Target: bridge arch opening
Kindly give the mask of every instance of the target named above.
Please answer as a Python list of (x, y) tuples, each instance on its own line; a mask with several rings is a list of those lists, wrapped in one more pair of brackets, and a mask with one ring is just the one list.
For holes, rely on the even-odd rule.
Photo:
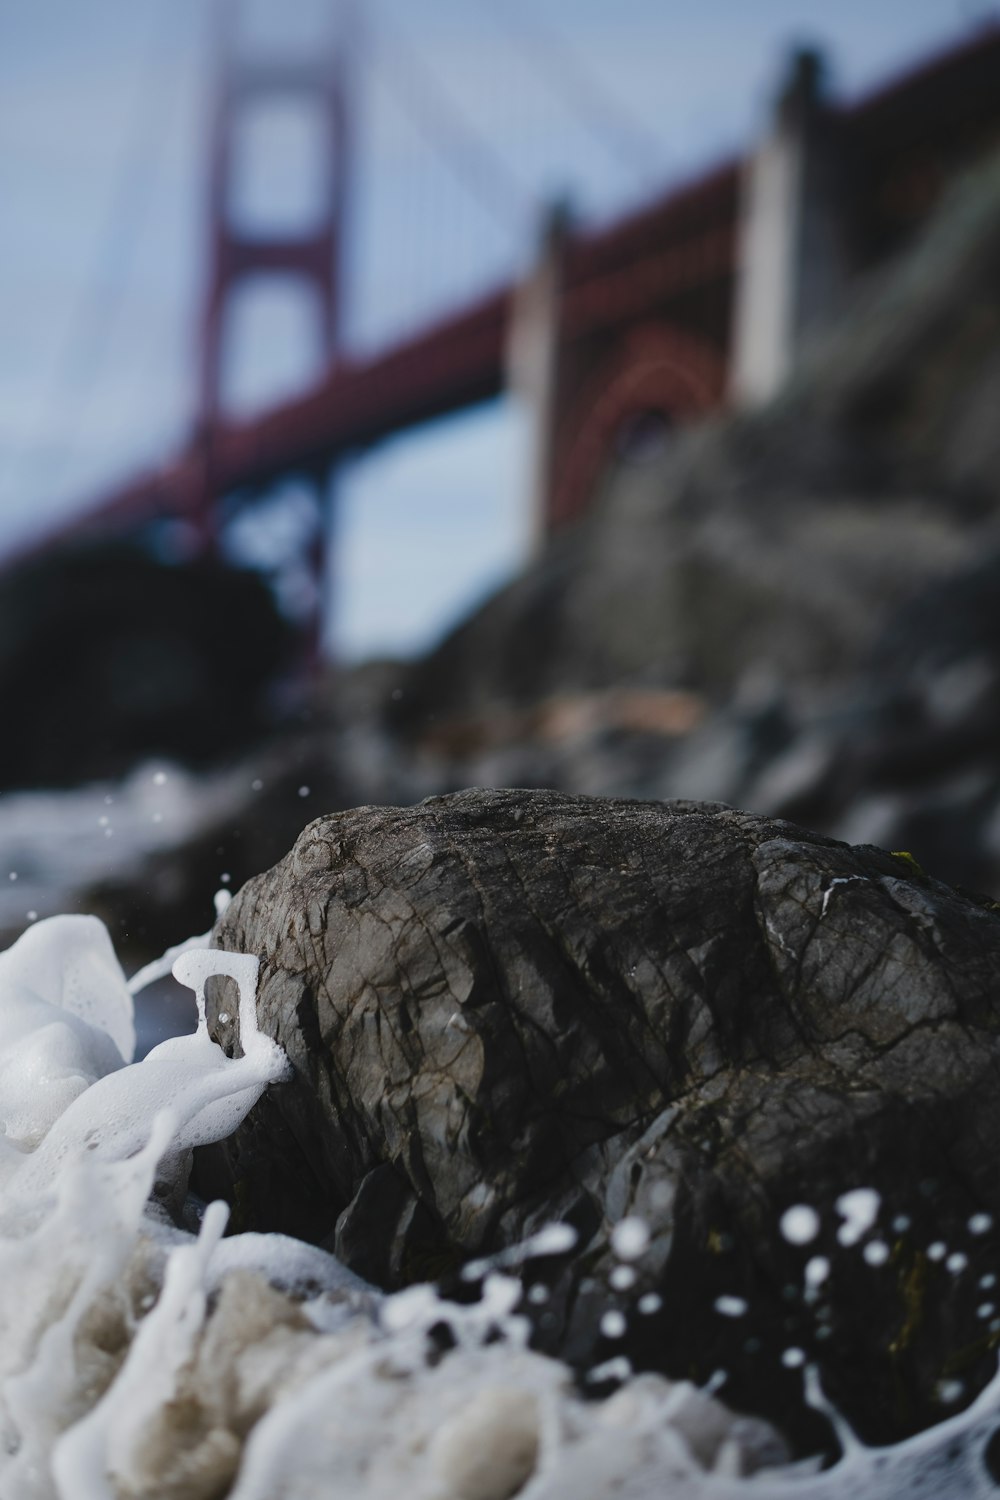
[(500, 398), (394, 437), (342, 467), (337, 477), (328, 592), (327, 654), (349, 662), (375, 657), (408, 657), (430, 647), (443, 633), (522, 565), (527, 557), (531, 527), (521, 475), (520, 413), (512, 399)]
[(225, 314), (226, 325), (223, 341), (222, 408), (228, 415), (248, 417), (283, 399), (299, 394), (321, 375), (325, 364), (318, 293), (296, 276), (271, 274), (248, 277), (233, 288)]
[(323, 222), (329, 195), (328, 124), (321, 100), (281, 94), (264, 96), (245, 103), (232, 120), (232, 165), (226, 205), (228, 221), (242, 234), (274, 237), (305, 235), (316, 231)]

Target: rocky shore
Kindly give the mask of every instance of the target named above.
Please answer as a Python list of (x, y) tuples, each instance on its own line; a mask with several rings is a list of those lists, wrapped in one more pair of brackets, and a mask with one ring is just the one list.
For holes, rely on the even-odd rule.
[[(569, 1360), (585, 1383), (594, 1370), (652, 1370), (704, 1384), (722, 1370), (727, 1403), (773, 1422), (803, 1453), (832, 1448), (830, 1428), (803, 1400), (801, 1364), (815, 1364), (828, 1396), (868, 1442), (887, 1443), (943, 1418), (990, 1379), (1000, 1327), (983, 1284), (1000, 1251), (1000, 1112), (994, 1084), (1000, 1053), (1000, 909), (930, 880), (908, 856), (838, 844), (797, 827), (711, 805), (576, 798), (541, 792), (465, 792), (404, 809), (361, 808), (310, 823), (285, 859), (244, 887), (214, 931), (220, 947), (262, 955), (258, 1025), (288, 1053), (295, 1079), (272, 1088), (228, 1141), (203, 1153), (194, 1178), (202, 1195), (229, 1197), (237, 1228), (291, 1233), (333, 1250), (347, 1266), (391, 1291), (429, 1278), (460, 1291), (470, 1262), (496, 1263), (553, 1222), (573, 1226), (573, 1247), (533, 1260), (522, 1293), (536, 1348)], [(230, 1056), (240, 1052), (235, 1006), (222, 986), (208, 999), (211, 1030)]]

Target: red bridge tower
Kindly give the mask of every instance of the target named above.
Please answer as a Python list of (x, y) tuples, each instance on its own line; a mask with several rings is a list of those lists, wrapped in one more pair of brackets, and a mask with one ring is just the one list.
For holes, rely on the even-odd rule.
[[(335, 33), (318, 57), (261, 61), (239, 56), (236, 0), (219, 0), (217, 87), (212, 134), (208, 211), (209, 269), (199, 336), (200, 380), (197, 437), (205, 458), (205, 476), (190, 512), (205, 545), (212, 545), (214, 503), (219, 497), (213, 454), (217, 432), (226, 419), (225, 348), (232, 295), (245, 280), (275, 275), (304, 282), (316, 299), (323, 357), (328, 373), (339, 363), (342, 339), (341, 316), (343, 247), (347, 207), (349, 128), (347, 105), (349, 36), (345, 6), (337, 9)], [(233, 216), (235, 145), (240, 118), (260, 103), (277, 97), (302, 101), (314, 115), (324, 156), (323, 191), (310, 222), (299, 232), (276, 234), (247, 231)], [(314, 476), (325, 484), (326, 474)]]

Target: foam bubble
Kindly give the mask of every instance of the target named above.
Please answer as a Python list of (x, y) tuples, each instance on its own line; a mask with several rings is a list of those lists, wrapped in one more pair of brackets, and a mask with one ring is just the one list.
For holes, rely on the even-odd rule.
[(628, 1216), (614, 1226), (611, 1236), (612, 1249), (619, 1258), (627, 1261), (639, 1259), (646, 1251), (650, 1242), (650, 1230), (645, 1220), (636, 1216)]
[(782, 1214), (779, 1225), (783, 1237), (791, 1244), (804, 1245), (815, 1239), (820, 1227), (819, 1215), (812, 1206), (800, 1204), (791, 1207)]
[(821, 1256), (815, 1256), (808, 1261), (805, 1268), (805, 1279), (808, 1287), (814, 1289), (819, 1287), (829, 1277), (831, 1266), (828, 1258)]
[(881, 1203), (880, 1195), (872, 1188), (856, 1188), (842, 1195), (836, 1201), (836, 1208), (845, 1221), (839, 1230), (837, 1236), (839, 1243), (845, 1246), (851, 1246), (859, 1242), (875, 1223)]
[(627, 1326), (624, 1314), (615, 1308), (605, 1312), (600, 1319), (600, 1331), (604, 1337), (613, 1339), (624, 1336)]

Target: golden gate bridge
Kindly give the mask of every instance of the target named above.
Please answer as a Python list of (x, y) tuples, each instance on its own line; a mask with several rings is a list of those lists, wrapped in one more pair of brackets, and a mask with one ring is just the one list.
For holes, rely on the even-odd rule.
[[(352, 110), (358, 34), (347, 18), (328, 52), (277, 62), (240, 55), (234, 4), (221, 7), (213, 118), (209, 148), (205, 288), (200, 324), (198, 418), (171, 458), (82, 501), (72, 519), (31, 547), (128, 532), (160, 519), (183, 521), (202, 555), (216, 549), (223, 506), (249, 506), (290, 476), (305, 480), (323, 506), (331, 473), (343, 459), (390, 436), (514, 389), (523, 398), (530, 424), (536, 531), (547, 537), (584, 515), (612, 450), (633, 425), (654, 418), (669, 427), (694, 421), (723, 406), (767, 399), (787, 377), (811, 333), (836, 313), (853, 278), (893, 253), (926, 218), (950, 178), (1000, 139), (1000, 28), (992, 27), (843, 109), (825, 97), (817, 58), (805, 53), (795, 59), (766, 131), (747, 153), (662, 193), (613, 223), (590, 229), (553, 208), (539, 222), (534, 260), (527, 272), (372, 354), (353, 353), (343, 337), (345, 249), (351, 238), (352, 192), (359, 146)], [(248, 280), (291, 279), (309, 290), (322, 338), (322, 371), (309, 388), (250, 416), (235, 416), (226, 403), (224, 369), (233, 300)], [(250, 231), (233, 216), (234, 141), (244, 115), (274, 97), (293, 101), (314, 113), (325, 156), (318, 214), (301, 232)], [(471, 190), (508, 215), (517, 192), (489, 144), (472, 133), (457, 152), (456, 169)], [(566, 69), (563, 79), (594, 122), (634, 162), (644, 150), (641, 135), (583, 74)], [(424, 134), (443, 143), (455, 125), (412, 59), (393, 69), (393, 86), (406, 91)], [(324, 566), (321, 529), (311, 562), (319, 577)]]

